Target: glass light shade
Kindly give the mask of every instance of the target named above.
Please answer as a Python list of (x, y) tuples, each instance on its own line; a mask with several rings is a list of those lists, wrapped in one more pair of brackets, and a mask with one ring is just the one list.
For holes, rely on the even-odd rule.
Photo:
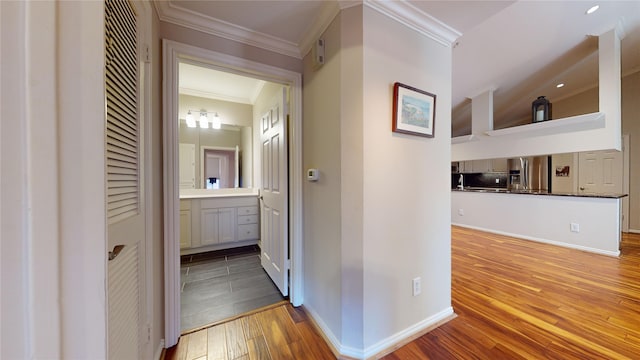
[(188, 111), (188, 113), (185, 118), (187, 127), (191, 128), (195, 128), (196, 127), (196, 123), (194, 118), (190, 111)]
[(199, 119), (199, 122), (200, 128), (208, 128), (208, 119), (206, 115), (206, 113), (201, 113), (201, 115)]
[(220, 129), (221, 127), (221, 121), (219, 116), (216, 112), (212, 120), (212, 128), (215, 129)]

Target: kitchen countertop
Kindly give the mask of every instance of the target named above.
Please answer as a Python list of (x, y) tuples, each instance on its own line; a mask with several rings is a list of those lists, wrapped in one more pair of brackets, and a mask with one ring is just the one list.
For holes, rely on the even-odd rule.
[(258, 189), (250, 188), (229, 188), (227, 189), (181, 189), (179, 197), (182, 200), (190, 199), (209, 198), (232, 197), (245, 197), (258, 196)]
[(536, 195), (541, 196), (563, 196), (576, 197), (599, 198), (609, 198), (613, 199), (622, 198), (628, 196), (628, 194), (607, 194), (585, 193), (579, 193), (575, 192), (571, 193), (549, 193), (548, 191), (528, 190), (509, 190), (505, 188), (487, 188), (471, 187), (467, 187), (463, 189), (455, 188), (451, 189), (451, 191), (462, 192), (473, 192), (488, 193), (511, 194)]

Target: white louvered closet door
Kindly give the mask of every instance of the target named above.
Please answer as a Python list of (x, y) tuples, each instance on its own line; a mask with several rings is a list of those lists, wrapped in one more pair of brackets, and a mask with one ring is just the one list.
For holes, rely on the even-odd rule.
[(141, 357), (140, 339), (141, 307), (140, 245), (144, 237), (144, 203), (141, 199), (142, 190), (141, 173), (142, 166), (141, 161), (142, 138), (140, 124), (140, 79), (138, 42), (137, 15), (131, 3), (126, 0), (105, 0), (105, 50), (106, 119), (107, 211), (109, 255), (108, 268), (108, 355), (110, 359), (137, 359)]

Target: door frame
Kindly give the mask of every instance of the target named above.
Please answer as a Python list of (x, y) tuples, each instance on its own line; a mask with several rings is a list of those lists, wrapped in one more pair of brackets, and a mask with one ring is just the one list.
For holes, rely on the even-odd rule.
[(261, 79), (290, 86), (289, 173), (290, 212), (289, 217), (289, 240), (291, 267), (290, 272), (290, 301), (295, 307), (303, 304), (302, 230), (302, 177), (304, 173), (302, 167), (302, 77), (300, 73), (205, 49), (169, 40), (163, 38), (163, 106), (164, 204), (164, 228), (165, 346), (170, 347), (177, 344), (180, 333), (180, 290), (179, 211), (178, 148), (179, 139), (178, 106), (178, 65), (182, 60), (200, 64), (218, 70)]

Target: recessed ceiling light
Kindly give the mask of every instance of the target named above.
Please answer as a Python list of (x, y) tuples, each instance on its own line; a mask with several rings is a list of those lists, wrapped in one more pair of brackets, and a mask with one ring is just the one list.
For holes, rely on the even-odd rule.
[(564, 86), (566, 84), (562, 83), (560, 83), (555, 86), (558, 88), (560, 88)]
[(593, 6), (586, 11), (586, 14), (591, 14), (598, 10), (599, 9), (599, 5), (595, 5)]

